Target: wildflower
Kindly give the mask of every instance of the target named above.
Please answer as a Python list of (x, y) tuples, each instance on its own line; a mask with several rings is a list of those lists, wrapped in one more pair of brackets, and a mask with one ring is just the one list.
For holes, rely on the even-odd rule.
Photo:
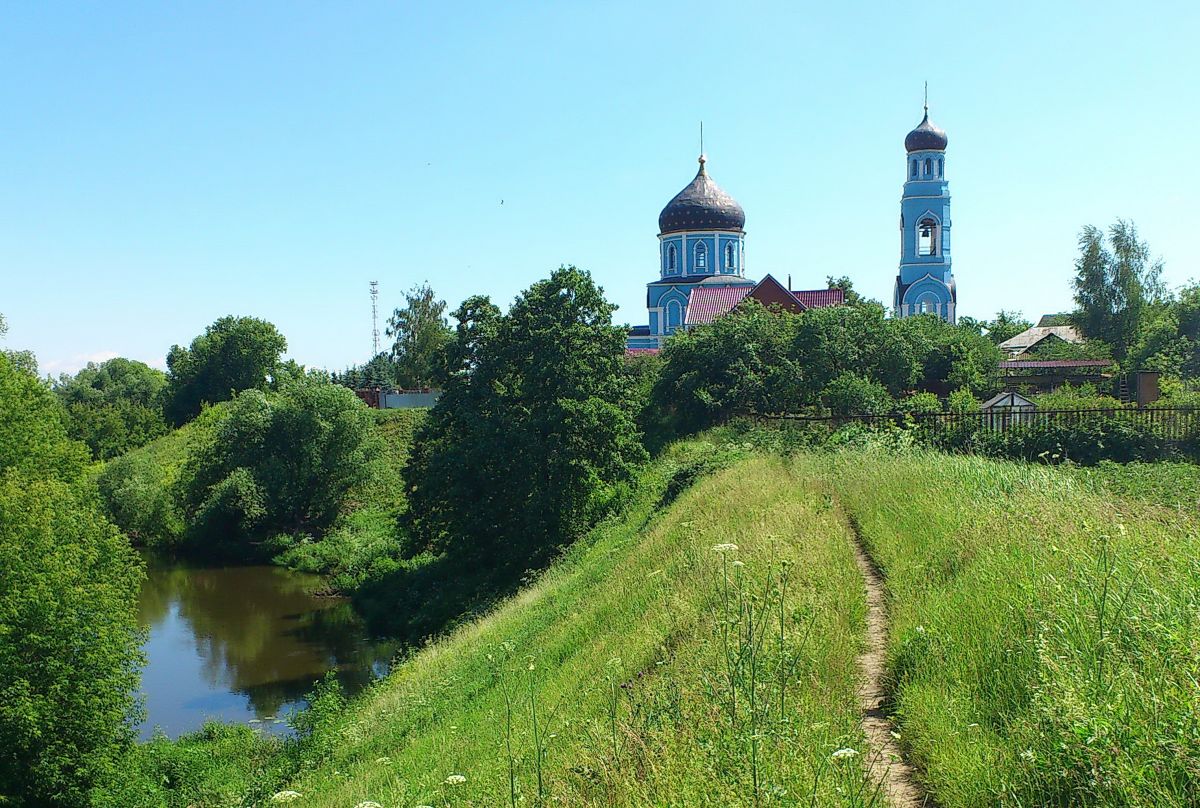
[(273, 803), (288, 803), (300, 798), (302, 795), (298, 792), (291, 790), (285, 790), (276, 793), (272, 796), (270, 801)]
[(731, 543), (723, 543), (715, 545), (711, 548), (714, 552), (722, 553), (731, 552), (736, 552), (738, 549), (738, 545)]
[(451, 774), (445, 779), (444, 784), (454, 786), (465, 784), (468, 778), (460, 774)]
[(383, 756), (376, 759), (374, 763), (381, 764), (387, 764), (391, 762), (391, 758), (387, 756)]
[(384, 808), (380, 803), (372, 801), (364, 801), (357, 804), (354, 808)]
[(834, 760), (839, 760), (852, 758), (858, 755), (857, 751), (849, 747), (845, 747), (839, 749), (832, 753), (831, 758)]
[(1028, 748), (1020, 753), (1021, 758), (1028, 761), (1034, 761), (1036, 756), (1031, 748)]
[(743, 562), (739, 560), (736, 560), (732, 562), (732, 566), (735, 567), (743, 567), (745, 566), (744, 562)]

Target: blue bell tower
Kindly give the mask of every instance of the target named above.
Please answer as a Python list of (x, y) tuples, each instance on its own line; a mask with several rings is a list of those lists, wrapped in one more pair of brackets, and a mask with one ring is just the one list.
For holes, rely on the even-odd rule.
[(901, 257), (894, 295), (893, 310), (895, 317), (905, 317), (920, 314), (934, 314), (951, 323), (956, 323), (956, 286), (951, 270), (951, 225), (949, 188), (945, 176), (945, 153), (949, 140), (945, 132), (930, 121), (926, 102), (923, 121), (905, 137), (906, 174), (901, 203)]

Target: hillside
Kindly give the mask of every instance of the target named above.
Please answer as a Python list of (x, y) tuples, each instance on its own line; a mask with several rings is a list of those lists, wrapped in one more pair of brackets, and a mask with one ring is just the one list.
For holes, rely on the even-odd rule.
[[(1200, 799), (1193, 773), (1200, 768), (1200, 658), (1195, 643), (1200, 597), (1196, 514), (1178, 488), (1197, 479), (1184, 465), (1104, 466), (1086, 471), (880, 447), (797, 453), (754, 448), (759, 436), (778, 449), (778, 436), (718, 432), (675, 444), (644, 468), (631, 502), (512, 598), (409, 656), (387, 677), (347, 704), (327, 692), (302, 721), (303, 741), (288, 745), (256, 741), (248, 729), (212, 727), (192, 740), (141, 747), (132, 786), (155, 794), (185, 760), (206, 760), (162, 804), (215, 805), (296, 793), (297, 805), (655, 805), (915, 805), (926, 794), (942, 805), (1190, 805)], [(871, 717), (866, 740), (859, 688), (863, 671), (872, 673), (891, 721)], [(879, 643), (881, 666), (873, 670), (868, 641)], [(881, 740), (906, 764), (889, 766)], [(106, 804), (129, 804), (119, 793)]]
[(681, 445), (651, 467), (655, 480), (625, 517), (602, 526), (552, 570), (492, 614), (421, 651), (325, 727), (303, 774), (290, 784), (306, 805), (407, 804), (497, 805), (543, 798), (565, 804), (754, 804), (755, 780), (760, 801), (782, 804), (868, 804), (874, 789), (847, 748), (869, 758), (860, 727), (855, 658), (863, 649), (865, 602), (852, 548), (866, 547), (886, 581), (890, 621), (885, 678), (905, 755), (917, 768), (918, 781), (942, 805), (1195, 804), (1200, 728), (1194, 622), (1200, 589), (1194, 519), (1148, 503), (1102, 495), (1090, 482), (1053, 468), (933, 454), (833, 453), (783, 458), (736, 448), (732, 465), (698, 482), (658, 514), (654, 507), (679, 465), (722, 450), (702, 441)]

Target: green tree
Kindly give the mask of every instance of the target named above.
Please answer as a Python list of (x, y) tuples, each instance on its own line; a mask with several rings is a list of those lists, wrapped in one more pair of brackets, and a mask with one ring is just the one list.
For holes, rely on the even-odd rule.
[(836, 277), (831, 275), (827, 277), (827, 289), (839, 289), (843, 291), (845, 304), (849, 306), (859, 306), (870, 305), (882, 307), (882, 303), (876, 300), (867, 298), (855, 290), (852, 280), (847, 276)]
[(373, 429), (372, 414), (349, 389), (311, 378), (302, 378), (275, 394), (252, 389), (239, 394), (215, 427), (205, 432), (189, 457), (182, 475), (185, 511), (194, 548), (206, 554), (251, 557), (262, 550), (255, 545), (278, 534), (301, 532), (319, 535), (329, 528), (341, 511), (352, 488), (362, 482), (370, 461), (381, 449)]
[(67, 409), (69, 435), (86, 443), (95, 459), (111, 459), (166, 433), (167, 427), (162, 411), (163, 399), (167, 381), (164, 373), (136, 360), (115, 358), (99, 364), (90, 363), (74, 376), (62, 374), (53, 388)]
[(405, 308), (396, 308), (389, 319), (386, 334), (394, 340), (390, 355), (395, 363), (394, 380), (402, 387), (427, 387), (439, 382), (444, 374), (446, 348), (454, 336), (445, 319), (446, 302), (437, 298), (428, 283), (411, 288), (405, 295), (406, 303)]
[(1073, 283), (1077, 308), (1071, 318), (1086, 338), (1099, 340), (1111, 346), (1114, 357), (1120, 361), (1125, 359), (1137, 336), (1142, 317), (1148, 305), (1161, 301), (1164, 295), (1161, 281), (1162, 261), (1152, 259), (1148, 244), (1139, 238), (1134, 223), (1119, 219), (1109, 230), (1107, 239), (1100, 229), (1090, 225), (1084, 227), (1079, 238), (1080, 255), (1076, 262), (1076, 275)]
[(624, 330), (611, 324), (612, 307), (587, 272), (565, 266), (523, 292), (505, 316), (485, 298), (469, 298), (455, 314), (459, 324), (450, 356), (450, 372), (443, 395), (418, 434), (405, 475), (410, 485), (409, 523), (427, 547), (523, 569), (527, 563), (538, 563), (588, 529), (612, 504), (645, 456), (623, 386)]
[(1020, 312), (1000, 310), (993, 320), (984, 323), (984, 333), (993, 344), (999, 344), (1023, 332), (1032, 327), (1032, 323), (1024, 318)]
[(126, 540), (100, 514), (94, 496), (83, 482), (86, 447), (67, 438), (62, 407), (48, 385), (8, 355), (0, 351), (0, 739), (0, 803), (21, 806), (86, 806), (90, 788), (113, 771), (133, 735), (141, 640), (134, 609), (141, 573), (140, 563)]
[(229, 400), (237, 392), (249, 389), (264, 389), (274, 374), (279, 370), (281, 357), (287, 348), (286, 340), (271, 323), (251, 317), (225, 316), (214, 322), (186, 348), (174, 345), (167, 356), (168, 380), (166, 395), (166, 415), (174, 424), (180, 425), (196, 417), (204, 405)]

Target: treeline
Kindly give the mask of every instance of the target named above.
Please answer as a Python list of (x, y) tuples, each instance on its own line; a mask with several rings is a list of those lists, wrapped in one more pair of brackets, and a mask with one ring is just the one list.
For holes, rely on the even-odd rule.
[(105, 519), (87, 479), (88, 448), (68, 435), (68, 414), (47, 383), (38, 378), (32, 356), (0, 350), (0, 805), (27, 806), (89, 806), (92, 788), (118, 775), (124, 754), (133, 740), (138, 711), (134, 698), (137, 689), (142, 638), (135, 616), (135, 603), (142, 576), (141, 562), (119, 531)]

